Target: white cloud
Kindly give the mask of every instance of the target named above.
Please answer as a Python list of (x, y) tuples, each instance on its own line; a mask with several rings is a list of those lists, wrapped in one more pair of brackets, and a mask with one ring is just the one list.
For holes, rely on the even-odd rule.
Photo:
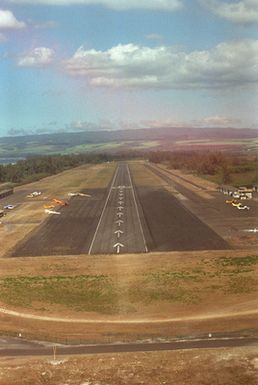
[(18, 21), (12, 12), (8, 10), (4, 10), (0, 9), (0, 29), (21, 29), (26, 27), (26, 25), (24, 22), (20, 21)]
[(34, 48), (34, 49), (28, 53), (23, 55), (18, 59), (17, 64), (18, 66), (23, 67), (41, 67), (45, 66), (49, 64), (53, 61), (54, 55), (54, 50), (49, 48), (43, 47)]
[(219, 88), (242, 85), (258, 82), (258, 40), (243, 40), (232, 42), (224, 42), (209, 50), (185, 52), (178, 48), (161, 46), (153, 48), (140, 46), (132, 44), (124, 45), (118, 45), (106, 51), (86, 50), (81, 46), (71, 58), (64, 63), (66, 71), (71, 75), (85, 77), (92, 85), (112, 87), (161, 88), (167, 89), (180, 88)]
[(216, 15), (220, 17), (228, 20), (235, 23), (245, 24), (258, 22), (258, 0), (245, 0), (234, 2), (229, 2), (217, 0), (198, 0), (209, 9)]
[(241, 119), (232, 117), (222, 116), (217, 115), (215, 116), (210, 116), (203, 119), (202, 122), (205, 126), (217, 126), (215, 127), (222, 126), (227, 127), (232, 126), (236, 126), (242, 123)]
[(163, 36), (159, 34), (155, 33), (153, 33), (145, 35), (145, 38), (149, 40), (159, 41), (163, 39)]
[(10, 3), (27, 4), (31, 4), (35, 5), (35, 3), (39, 4), (50, 5), (64, 6), (71, 5), (100, 5), (116, 10), (141, 9), (165, 10), (169, 11), (173, 11), (182, 8), (182, 0), (120, 0), (36, 0), (7, 0), (5, 1)]

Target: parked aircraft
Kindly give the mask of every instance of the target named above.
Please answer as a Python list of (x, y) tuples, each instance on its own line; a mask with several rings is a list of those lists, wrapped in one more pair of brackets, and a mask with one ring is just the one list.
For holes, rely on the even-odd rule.
[(11, 210), (15, 208), (15, 206), (10, 204), (5, 206), (4, 205), (4, 209), (6, 209)]
[(53, 202), (54, 202), (59, 205), (65, 206), (69, 205), (67, 204), (69, 203), (62, 200), (56, 199), (54, 197)]
[(91, 197), (91, 195), (83, 193), (77, 192), (70, 192), (69, 191), (68, 196), (74, 197), (75, 196), (87, 197)]
[(45, 213), (48, 214), (60, 215), (62, 213), (59, 212), (47, 209), (45, 209)]
[(27, 195), (27, 197), (34, 197), (39, 196), (43, 193), (40, 191), (35, 191)]
[(250, 208), (250, 207), (245, 205), (244, 207), (242, 204), (241, 204), (236, 207), (240, 210), (249, 210)]
[(242, 204), (239, 202), (234, 202), (236, 201), (232, 202), (232, 206), (237, 207), (241, 206)]
[(56, 206), (54, 205), (44, 205), (44, 208), (47, 209), (52, 209)]
[(242, 231), (247, 232), (252, 232), (250, 233), (254, 232), (252, 233), (258, 233), (258, 229), (256, 228), (252, 229), (246, 229)]

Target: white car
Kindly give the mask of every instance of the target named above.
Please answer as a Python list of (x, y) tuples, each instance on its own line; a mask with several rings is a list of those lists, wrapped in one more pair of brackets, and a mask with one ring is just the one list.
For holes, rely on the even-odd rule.
[(244, 205), (246, 206), (240, 205), (239, 205), (236, 207), (240, 210), (249, 210), (250, 208), (251, 207)]
[(5, 209), (11, 210), (15, 208), (15, 206), (13, 205), (9, 205), (11, 204), (4, 206), (4, 210)]

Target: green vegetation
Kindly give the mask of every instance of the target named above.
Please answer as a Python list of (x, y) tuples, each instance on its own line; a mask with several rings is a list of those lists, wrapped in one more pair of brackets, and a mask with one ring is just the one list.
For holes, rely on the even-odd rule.
[(106, 151), (110, 149), (114, 149), (118, 148), (123, 144), (115, 142), (110, 142), (112, 143), (107, 143), (87, 144), (81, 144), (73, 147), (69, 147), (62, 152), (65, 154), (80, 154), (92, 152), (96, 151), (100, 152), (102, 151)]
[(0, 183), (5, 182), (23, 184), (32, 182), (43, 178), (47, 176), (56, 174), (68, 169), (76, 167), (85, 164), (103, 163), (104, 162), (115, 159), (123, 159), (125, 155), (121, 154), (122, 155), (113, 156), (105, 154), (86, 155), (80, 154), (82, 155), (61, 155), (30, 158), (26, 160), (20, 160), (15, 164), (0, 165)]
[[(166, 271), (160, 271), (153, 273), (146, 274), (136, 283), (131, 288), (129, 293), (132, 302), (141, 302), (148, 304), (158, 301), (163, 301), (185, 303), (196, 303), (199, 301), (198, 288), (196, 285), (193, 291), (192, 283), (198, 281), (200, 278), (190, 272)], [(190, 288), (186, 285), (190, 280)]]
[(258, 156), (246, 156), (242, 154), (226, 154), (221, 152), (209, 151), (187, 151), (181, 152), (159, 151), (157, 152), (153, 152), (148, 155), (149, 160), (155, 163), (163, 163), (167, 164), (169, 168), (176, 169), (180, 169), (203, 177), (218, 184), (230, 184), (237, 187), (242, 186), (251, 186), (258, 183)]
[(60, 272), (60, 276), (25, 276), (5, 277), (0, 280), (0, 301), (6, 305), (22, 307), (34, 310), (48, 310), (50, 306), (54, 305), (58, 308), (81, 312), (97, 312), (101, 314), (126, 314), (135, 312), (143, 306), (157, 306), (162, 303), (173, 305), (174, 304), (191, 305), (200, 304), (212, 296), (226, 297), (230, 295), (234, 296), (245, 295), (254, 295), (258, 289), (258, 280), (256, 276), (258, 265), (258, 256), (247, 256), (245, 257), (224, 257), (200, 260), (192, 266), (177, 268), (168, 267), (163, 269), (153, 270), (143, 273), (135, 274), (124, 281), (124, 278), (110, 275), (72, 275), (64, 276), (56, 264), (55, 270)]
[(94, 311), (102, 313), (113, 313), (117, 308), (117, 294), (112, 280), (106, 276), (102, 275), (95, 276), (85, 275), (72, 277), (70, 276), (61, 276), (45, 277), (41, 276), (27, 277), (22, 276), (20, 277), (5, 278), (0, 281), (0, 298), (7, 304), (14, 306), (32, 307), (34, 302), (62, 305), (69, 309), (77, 311)]
[(146, 135), (141, 135), (140, 139), (134, 139), (134, 130), (131, 130), (131, 133), (124, 136), (116, 132), (111, 132), (105, 133), (101, 132), (78, 134), (66, 134), (60, 135), (56, 134), (52, 135), (37, 135), (32, 137), (32, 141), (30, 137), (0, 138), (0, 158), (25, 158), (33, 156), (74, 155), (72, 154), (89, 154), (105, 152), (130, 151), (144, 150), (146, 149), (160, 146), (160, 141), (146, 140)]
[(233, 258), (229, 257), (223, 257), (218, 260), (218, 263), (222, 265), (223, 266), (250, 266), (258, 264), (258, 256), (249, 256), (245, 257), (237, 257)]

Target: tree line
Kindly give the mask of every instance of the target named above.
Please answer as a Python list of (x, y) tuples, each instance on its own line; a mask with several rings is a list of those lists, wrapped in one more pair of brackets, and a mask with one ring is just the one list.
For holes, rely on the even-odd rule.
[(179, 152), (163, 151), (156, 151), (148, 154), (149, 161), (156, 163), (166, 163), (170, 168), (177, 169), (181, 169), (194, 172), (200, 175), (209, 175), (211, 176), (220, 174), (222, 183), (226, 184), (231, 182), (231, 177), (233, 173), (243, 173), (252, 170), (257, 164), (257, 158), (252, 159), (240, 154), (227, 154), (220, 152), (186, 151)]
[(41, 179), (41, 178), (59, 173), (67, 169), (73, 168), (85, 164), (96, 163), (100, 163), (114, 160), (118, 160), (136, 156), (136, 154), (130, 154), (132, 155), (124, 154), (80, 154), (76, 155), (57, 155), (34, 157), (18, 161), (14, 164), (0, 165), (0, 183), (8, 182), (18, 184), (28, 183), (37, 180)]

